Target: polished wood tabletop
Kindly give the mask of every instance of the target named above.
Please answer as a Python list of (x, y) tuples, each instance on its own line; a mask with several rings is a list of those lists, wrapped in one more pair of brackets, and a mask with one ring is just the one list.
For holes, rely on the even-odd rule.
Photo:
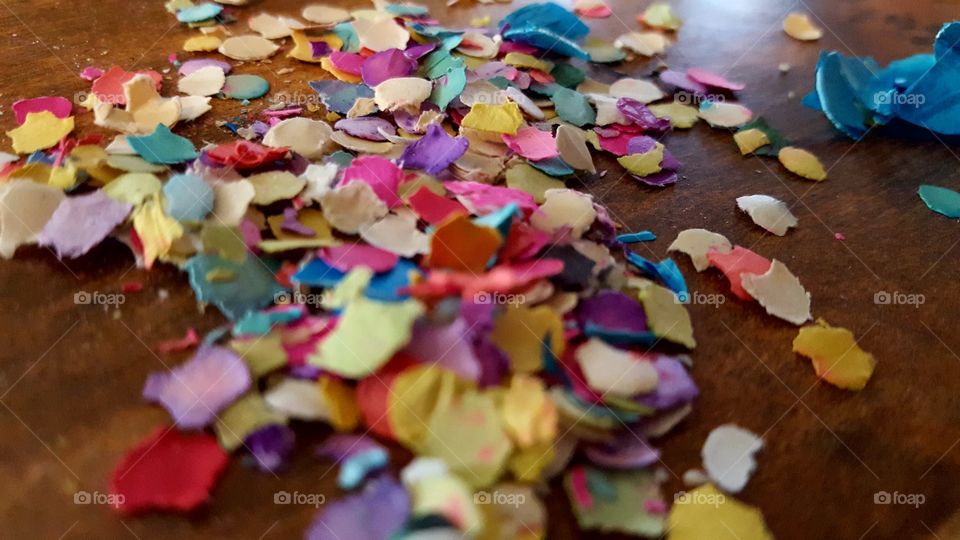
[[(681, 474), (700, 465), (700, 449), (710, 429), (731, 421), (764, 437), (756, 473), (739, 498), (760, 508), (777, 539), (865, 539), (960, 538), (960, 527), (950, 522), (960, 505), (960, 335), (958, 331), (960, 224), (928, 210), (915, 193), (922, 182), (960, 189), (958, 145), (934, 136), (908, 140), (881, 128), (854, 142), (835, 131), (820, 113), (803, 107), (799, 99), (812, 88), (813, 71), (820, 49), (873, 57), (882, 63), (931, 49), (936, 30), (958, 14), (956, 3), (930, 0), (676, 0), (671, 3), (685, 22), (663, 60), (673, 68), (704, 67), (748, 84), (737, 96), (789, 139), (819, 156), (830, 173), (827, 182), (813, 183), (789, 174), (775, 159), (740, 156), (729, 133), (702, 125), (666, 136), (664, 143), (683, 163), (680, 183), (662, 190), (639, 185), (609, 158), (598, 161), (606, 175), (582, 178), (582, 187), (597, 197), (627, 230), (650, 229), (659, 239), (640, 248), (645, 256), (661, 259), (678, 231), (699, 226), (724, 234), (734, 242), (787, 264), (812, 294), (814, 315), (851, 330), (879, 364), (865, 390), (854, 394), (817, 381), (810, 363), (790, 351), (796, 328), (728, 295), (723, 306), (690, 305), (697, 339), (693, 374), (702, 391), (690, 416), (660, 443), (668, 472), (667, 497), (682, 489)], [(206, 508), (188, 516), (154, 514), (121, 519), (106, 506), (75, 504), (76, 492), (106, 493), (109, 473), (124, 451), (169, 417), (139, 397), (147, 373), (183, 362), (188, 353), (156, 355), (150, 345), (183, 335), (188, 326), (207, 331), (223, 322), (214, 308), (200, 311), (183, 275), (167, 264), (144, 272), (122, 245), (112, 239), (78, 260), (60, 262), (47, 249), (21, 248), (14, 259), (0, 264), (0, 538), (298, 538), (316, 513), (314, 507), (273, 504), (275, 491), (336, 494), (334, 470), (313, 456), (312, 446), (329, 432), (316, 426), (297, 426), (298, 446), (289, 469), (276, 476), (258, 472), (235, 458)], [(177, 52), (191, 32), (164, 10), (162, 1), (82, 0), (0, 0), (0, 128), (15, 125), (8, 105), (17, 99), (45, 95), (75, 96), (90, 87), (78, 74), (86, 65), (165, 70), (164, 92), (175, 93), (176, 74), (167, 61), (171, 52), (183, 60), (203, 54)], [(271, 61), (237, 66), (234, 72), (260, 74), (288, 96), (313, 96), (306, 81), (329, 77), (319, 67), (288, 59), (281, 53)], [(764, 193), (784, 200), (799, 219), (799, 227), (781, 238), (763, 232), (735, 207), (736, 196)], [(223, 142), (234, 137), (217, 124), (243, 112), (236, 101), (215, 100), (212, 112), (176, 130), (196, 141)], [(464, 0), (451, 8), (438, 1), (423, 2), (446, 24), (459, 25), (488, 14), (494, 22), (521, 3), (485, 5)], [(637, 27), (636, 16), (648, 1), (613, 0), (614, 18), (587, 21), (595, 35), (610, 40)], [(550, 538), (600, 538), (578, 531), (558, 482), (547, 499)], [(826, 32), (814, 43), (795, 42), (780, 30), (781, 19), (792, 10), (807, 11)], [(127, 294), (118, 311), (73, 302), (77, 291), (115, 292), (124, 281), (143, 281), (144, 291)], [(697, 274), (684, 256), (676, 258), (692, 289), (704, 294), (727, 293), (726, 280), (714, 271)], [(241, 20), (262, 10), (297, 16), (304, 1), (266, 1), (235, 11)], [(876, 504), (879, 492), (922, 495), (923, 505)], [(658, 61), (639, 60), (616, 67), (624, 75), (649, 76)], [(920, 305), (875, 303), (877, 293), (923, 295)], [(106, 133), (84, 112), (78, 116), (78, 133)], [(333, 1), (347, 8), (365, 6), (363, 2)], [(396, 451), (396, 464), (410, 457)]]

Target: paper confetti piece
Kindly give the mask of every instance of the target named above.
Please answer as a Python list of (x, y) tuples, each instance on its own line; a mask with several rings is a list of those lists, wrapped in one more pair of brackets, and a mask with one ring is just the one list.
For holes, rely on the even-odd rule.
[(558, 156), (557, 144), (551, 133), (527, 126), (518, 130), (515, 135), (507, 134), (502, 135), (503, 140), (511, 150), (529, 160), (538, 161)]
[(750, 121), (753, 115), (752, 111), (742, 105), (726, 102), (718, 102), (706, 100), (700, 103), (699, 116), (713, 127), (738, 127)]
[(127, 515), (152, 509), (169, 510), (185, 512), (195, 509), (207, 501), (211, 490), (227, 466), (229, 458), (213, 437), (200, 433), (185, 433), (161, 425), (124, 456), (113, 471), (110, 482), (110, 493), (118, 496), (117, 510)]
[(629, 398), (652, 391), (658, 383), (658, 373), (651, 363), (630, 352), (615, 348), (596, 338), (592, 338), (576, 350), (576, 358), (588, 385), (594, 390), (602, 394)]
[(770, 141), (765, 132), (755, 127), (750, 129), (742, 129), (736, 132), (733, 137), (742, 155), (750, 154), (759, 148), (770, 144)]
[(229, 349), (218, 347), (202, 347), (188, 362), (169, 371), (153, 372), (147, 379), (143, 392), (146, 399), (163, 405), (171, 415), (175, 424), (185, 429), (200, 429), (212, 423), (218, 413), (248, 390), (251, 383), (251, 377), (244, 362)]
[(415, 77), (399, 77), (386, 80), (378, 85), (374, 90), (374, 99), (380, 110), (389, 112), (408, 107), (417, 107), (431, 96), (432, 86), (430, 81)]
[(727, 253), (733, 248), (726, 236), (703, 229), (686, 229), (677, 234), (677, 238), (668, 246), (668, 251), (679, 251), (689, 256), (693, 265), (697, 272), (701, 272), (711, 265), (707, 254), (713, 249), (718, 253)]
[(954, 219), (960, 218), (960, 193), (947, 188), (925, 184), (920, 186), (918, 190), (919, 195), (928, 208), (949, 218)]
[(736, 198), (738, 207), (750, 216), (754, 223), (770, 232), (779, 236), (784, 236), (789, 228), (797, 226), (798, 221), (784, 202), (767, 195), (749, 195)]
[(817, 157), (808, 151), (799, 148), (791, 147), (784, 147), (779, 151), (778, 158), (786, 169), (801, 177), (816, 181), (824, 181), (827, 177), (827, 173)]
[(495, 229), (474, 224), (467, 215), (457, 214), (437, 226), (430, 238), (430, 252), (426, 263), (431, 267), (457, 270), (478, 273), (483, 271), (502, 242), (501, 234)]
[(50, 217), (37, 239), (39, 245), (53, 247), (58, 257), (76, 258), (86, 253), (110, 234), (116, 226), (124, 221), (132, 209), (130, 204), (118, 202), (106, 195), (101, 189), (84, 195), (71, 197), (64, 199)]
[(753, 298), (742, 286), (741, 276), (745, 274), (761, 275), (767, 273), (771, 265), (769, 260), (741, 246), (736, 246), (725, 251), (718, 249), (708, 249), (707, 255), (710, 265), (720, 269), (729, 280), (732, 293), (739, 298), (745, 300), (752, 300)]
[(19, 154), (27, 154), (54, 146), (74, 129), (74, 120), (72, 116), (65, 118), (59, 118), (52, 112), (45, 110), (44, 111), (27, 113), (26, 118), (19, 127), (7, 131), (7, 135), (11, 138), (13, 150)]
[(62, 190), (28, 180), (16, 180), (11, 182), (0, 184), (0, 256), (7, 259), (12, 257), (18, 246), (34, 243), (61, 203), (65, 196)]
[(824, 32), (815, 24), (806, 13), (796, 12), (792, 12), (783, 20), (782, 27), (784, 32), (792, 38), (801, 41), (812, 41), (820, 39)]
[(177, 87), (179, 92), (194, 96), (211, 96), (220, 92), (226, 80), (224, 70), (219, 67), (214, 65), (203, 67), (184, 76), (178, 82)]
[(159, 123), (152, 134), (141, 136), (128, 136), (127, 141), (131, 148), (148, 162), (155, 164), (175, 164), (196, 159), (199, 155), (190, 140), (172, 133), (168, 127)]
[(681, 495), (671, 508), (667, 524), (668, 540), (699, 540), (705, 538), (716, 540), (773, 540), (773, 536), (768, 529), (760, 511), (723, 494), (711, 484), (706, 484)]
[(795, 276), (780, 262), (774, 259), (767, 272), (759, 275), (747, 272), (741, 274), (740, 279), (744, 290), (754, 298), (771, 314), (794, 324), (799, 325), (811, 319), (810, 306), (810, 295), (803, 287)]
[(320, 159), (327, 151), (333, 130), (327, 122), (301, 117), (295, 117), (282, 120), (273, 125), (263, 138), (263, 144), (268, 147), (281, 148), (288, 148), (308, 159)]
[(279, 50), (279, 46), (259, 35), (245, 35), (230, 37), (223, 41), (219, 47), (219, 52), (225, 56), (234, 60), (249, 61), (262, 60), (271, 57)]
[(638, 21), (651, 27), (675, 31), (679, 29), (682, 23), (681, 19), (673, 14), (672, 10), (669, 4), (661, 2), (656, 2), (646, 7), (648, 8), (637, 17)]
[(849, 330), (831, 326), (820, 318), (816, 324), (802, 327), (793, 342), (793, 351), (811, 359), (817, 376), (840, 388), (857, 391), (862, 390), (872, 375), (876, 365), (876, 360), (871, 354), (862, 350)]
[(71, 116), (72, 108), (71, 102), (65, 98), (57, 96), (46, 96), (15, 101), (11, 106), (12, 111), (13, 111), (18, 125), (22, 125), (26, 120), (29, 113), (48, 111), (58, 118), (65, 119)]
[(716, 427), (712, 430), (705, 441), (701, 453), (705, 470), (712, 480), (725, 491), (731, 493), (738, 493), (745, 487), (757, 464), (753, 455), (763, 447), (763, 441), (753, 433), (733, 424), (727, 424)]
[[(423, 314), (424, 307), (414, 299), (401, 302), (380, 302), (360, 297), (348, 303), (334, 331), (329, 334), (309, 358), (310, 363), (336, 374), (351, 379), (362, 378), (376, 370), (389, 360), (392, 355), (410, 341), (413, 321)], [(379, 328), (373, 340), (369, 329), (374, 327)]]
[(482, 131), (504, 134), (515, 135), (523, 123), (523, 118), (518, 105), (512, 101), (498, 105), (492, 105), (484, 103), (478, 103), (474, 105), (463, 119), (461, 125), (465, 127)]

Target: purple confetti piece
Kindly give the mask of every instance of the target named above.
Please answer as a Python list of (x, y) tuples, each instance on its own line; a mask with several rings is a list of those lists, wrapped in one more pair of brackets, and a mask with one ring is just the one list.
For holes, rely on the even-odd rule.
[(251, 384), (250, 374), (245, 362), (232, 351), (222, 347), (209, 346), (200, 348), (189, 361), (167, 372), (154, 372), (149, 375), (142, 394), (148, 401), (158, 403), (168, 410), (177, 426), (184, 429), (200, 429), (211, 423), (218, 413), (248, 390)]
[(424, 56), (432, 52), (436, 49), (437, 45), (436, 43), (427, 43), (423, 44), (416, 44), (408, 47), (404, 52), (407, 57), (414, 60), (418, 60)]
[(673, 70), (667, 70), (659, 74), (660, 80), (665, 83), (695, 94), (706, 94), (709, 89), (704, 85), (693, 80), (685, 73)]
[(332, 51), (331, 47), (327, 42), (323, 41), (311, 41), (310, 43), (312, 58), (320, 58), (329, 55)]
[(280, 423), (263, 427), (255, 431), (246, 437), (244, 445), (250, 452), (255, 464), (262, 472), (275, 472), (283, 466), (294, 448), (295, 436), (290, 428)]
[(362, 79), (366, 85), (372, 88), (389, 79), (408, 76), (415, 72), (418, 66), (417, 61), (409, 57), (400, 49), (392, 48), (372, 55), (365, 60), (361, 68)]
[(447, 325), (435, 324), (427, 320), (419, 321), (415, 324), (412, 337), (408, 345), (404, 348), (404, 352), (424, 363), (434, 363), (459, 375), (465, 379), (474, 382), (479, 379), (481, 371), (479, 361), (469, 343), (466, 339), (471, 332), (471, 328), (463, 318), (458, 318)]
[(403, 527), (410, 513), (410, 498), (405, 488), (391, 476), (384, 475), (369, 481), (361, 492), (327, 504), (318, 514), (306, 533), (306, 540), (387, 540)]
[(396, 135), (396, 130), (393, 124), (383, 118), (375, 117), (361, 117), (357, 118), (346, 118), (339, 120), (335, 124), (335, 128), (355, 137), (378, 142), (389, 140), (381, 133), (381, 130), (388, 135)]
[(659, 461), (660, 452), (646, 441), (628, 432), (610, 444), (588, 445), (584, 447), (584, 454), (593, 464), (616, 469), (638, 469), (647, 467)]
[(640, 177), (642, 176), (630, 175), (643, 183), (655, 187), (663, 187), (667, 185), (675, 184), (678, 180), (678, 175), (673, 171), (664, 170), (647, 176)]
[(589, 326), (599, 328), (605, 331), (620, 333), (642, 334), (648, 331), (645, 312), (642, 304), (622, 293), (605, 289), (592, 297), (583, 299), (577, 307), (575, 317), (583, 330)]
[(669, 118), (658, 118), (642, 103), (634, 99), (622, 97), (617, 102), (617, 108), (623, 115), (645, 131), (667, 132), (671, 127)]
[(292, 207), (286, 207), (283, 212), (283, 220), (281, 226), (281, 230), (287, 231), (305, 237), (312, 237), (316, 234), (314, 230), (304, 225), (298, 221), (298, 213), (296, 209)]
[(403, 108), (396, 110), (393, 115), (394, 121), (399, 128), (409, 133), (424, 133), (424, 128), (417, 126), (422, 112), (431, 111), (440, 112), (439, 107), (431, 102), (424, 102), (421, 106), (419, 111), (414, 112)]
[(40, 233), (37, 240), (39, 245), (53, 247), (59, 258), (76, 258), (86, 253), (110, 234), (116, 226), (123, 222), (132, 210), (132, 205), (112, 199), (101, 190), (87, 194), (63, 199), (54, 212)]
[[(648, 152), (654, 148), (657, 141), (649, 136), (638, 136), (629, 140), (627, 144), (627, 154), (631, 155), (636, 154), (642, 154)], [(674, 155), (665, 147), (663, 157), (660, 166), (663, 171), (678, 171), (681, 165)]]
[(338, 463), (343, 461), (356, 454), (376, 449), (385, 450), (385, 448), (375, 440), (365, 435), (349, 434), (333, 434), (327, 438), (324, 442), (317, 446), (316, 451), (317, 456), (329, 459)]
[(686, 368), (679, 360), (665, 355), (659, 355), (653, 363), (659, 377), (657, 386), (654, 392), (639, 399), (639, 402), (647, 406), (660, 410), (670, 409), (676, 406), (692, 401), (699, 393), (698, 389)]
[(424, 170), (435, 177), (445, 170), (465, 153), (469, 145), (469, 141), (463, 137), (450, 137), (439, 124), (430, 124), (427, 129), (427, 133), (420, 139), (406, 146), (401, 155), (399, 160), (401, 167)]

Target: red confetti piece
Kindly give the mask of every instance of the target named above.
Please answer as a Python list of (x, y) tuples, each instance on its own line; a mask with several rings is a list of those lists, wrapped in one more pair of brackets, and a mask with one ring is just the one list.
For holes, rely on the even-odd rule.
[(166, 353), (183, 351), (195, 346), (199, 343), (199, 338), (195, 329), (191, 327), (187, 331), (186, 335), (182, 338), (173, 339), (160, 342), (153, 348), (160, 353)]
[(186, 434), (168, 426), (160, 426), (122, 458), (113, 473), (110, 484), (110, 492), (117, 496), (117, 510), (125, 515), (153, 509), (181, 511), (188, 511), (196, 508), (207, 500), (210, 491), (228, 463), (228, 456), (212, 436), (205, 434)]
[(288, 152), (288, 148), (271, 148), (255, 143), (243, 140), (218, 145), (211, 150), (207, 152), (207, 157), (216, 164), (224, 166), (232, 166), (239, 170), (255, 168), (269, 162), (284, 158)]

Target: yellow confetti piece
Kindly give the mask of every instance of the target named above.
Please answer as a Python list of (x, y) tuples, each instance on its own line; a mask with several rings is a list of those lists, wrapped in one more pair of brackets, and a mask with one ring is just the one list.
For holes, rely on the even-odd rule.
[(461, 125), (468, 128), (497, 133), (516, 134), (523, 123), (523, 118), (519, 106), (513, 101), (498, 105), (494, 105), (482, 103), (476, 103), (462, 121)]
[(811, 358), (817, 376), (838, 387), (851, 390), (862, 390), (875, 370), (876, 360), (871, 354), (862, 350), (849, 330), (838, 327), (832, 327), (821, 318), (816, 324), (801, 328), (793, 343), (793, 351)]
[(823, 166), (817, 157), (808, 151), (794, 147), (784, 147), (779, 151), (778, 158), (786, 169), (804, 178), (819, 181), (824, 181), (827, 177), (827, 173)]
[(800, 41), (811, 41), (816, 40), (822, 37), (823, 31), (810, 20), (809, 16), (805, 13), (793, 12), (786, 17), (783, 22), (783, 31), (790, 37)]
[(429, 422), (429, 428), (423, 444), (423, 454), (443, 459), (460, 478), (473, 487), (485, 487), (496, 481), (502, 473), (512, 448), (511, 441), (504, 430), (497, 410), (496, 401), (492, 393), (469, 391), (443, 408), (435, 411)]
[(557, 357), (562, 356), (565, 346), (562, 320), (553, 310), (546, 306), (531, 308), (521, 305), (511, 305), (494, 322), (491, 338), (494, 344), (509, 357), (513, 373), (534, 373), (542, 368), (547, 343), (553, 355)]
[(72, 116), (62, 119), (58, 118), (51, 111), (29, 112), (22, 125), (7, 132), (12, 141), (13, 150), (19, 154), (27, 154), (54, 146), (74, 129), (74, 117)]
[(656, 146), (648, 152), (641, 154), (634, 154), (620, 157), (616, 159), (621, 165), (631, 173), (638, 176), (646, 176), (661, 171), (660, 165), (663, 160), (664, 152), (664, 146), (660, 143), (656, 143)]
[(69, 161), (79, 169), (84, 171), (92, 178), (95, 185), (102, 185), (112, 181), (119, 176), (121, 172), (107, 164), (108, 153), (101, 147), (96, 145), (78, 145), (72, 149), (68, 155)]
[(517, 52), (510, 52), (503, 58), (502, 62), (515, 67), (518, 67), (534, 69), (548, 73), (554, 68), (554, 63), (537, 58), (531, 55)]
[(387, 412), (389, 424), (396, 439), (410, 449), (416, 450), (422, 442), (427, 431), (427, 422), (436, 410), (446, 408), (453, 399), (474, 386), (471, 382), (461, 378), (454, 373), (435, 364), (423, 364), (405, 370), (397, 376), (393, 383), (389, 394)]
[[(361, 297), (350, 302), (344, 310), (337, 326), (320, 344), (315, 352), (307, 358), (309, 363), (350, 379), (362, 378), (375, 371), (390, 359), (392, 355), (410, 341), (413, 323), (424, 311), (424, 306), (414, 299), (401, 302), (381, 302)], [(377, 329), (377, 334), (371, 334), (372, 327)]]
[(455, 475), (447, 473), (426, 476), (406, 485), (411, 498), (412, 515), (420, 516), (433, 515), (445, 517), (461, 531), (473, 539), (483, 523), (480, 515), (481, 507), (475, 504), (473, 490), (464, 482)]
[(354, 430), (359, 423), (361, 415), (354, 388), (339, 380), (332, 377), (324, 377), (319, 380), (320, 393), (325, 397), (330, 413), (329, 421), (332, 427), (339, 432), (348, 432)]
[(183, 45), (183, 50), (187, 52), (205, 52), (214, 51), (218, 49), (222, 43), (222, 39), (215, 35), (201, 35), (191, 37), (186, 40)]
[(767, 528), (761, 512), (757, 509), (722, 493), (713, 484), (706, 484), (680, 496), (671, 508), (668, 520), (668, 540), (701, 540), (709, 538), (711, 540), (773, 540), (773, 536)]
[(519, 481), (534, 483), (540, 481), (543, 472), (553, 461), (556, 455), (552, 442), (542, 442), (530, 447), (514, 451), (508, 463), (508, 467), (512, 475)]
[(503, 420), (507, 431), (519, 448), (529, 448), (535, 445), (546, 444), (550, 447), (557, 434), (558, 414), (556, 407), (546, 394), (543, 381), (538, 378), (522, 374), (513, 375), (510, 387), (505, 391), (501, 404)]
[(485, 16), (477, 18), (471, 19), (470, 24), (472, 27), (479, 28), (485, 27), (489, 25), (491, 21), (491, 17), (489, 15), (485, 15)]
[(647, 105), (650, 111), (659, 118), (668, 118), (675, 129), (688, 129), (693, 127), (699, 119), (698, 109), (675, 101), (667, 104), (657, 104)]
[(265, 336), (258, 336), (254, 338), (231, 340), (227, 345), (243, 359), (250, 371), (252, 377), (259, 378), (286, 365), (288, 357), (283, 345), (281, 333), (272, 333)]
[(629, 284), (639, 289), (637, 296), (643, 305), (648, 317), (648, 325), (650, 329), (656, 336), (692, 349), (696, 347), (691, 320), (689, 314), (683, 304), (678, 301), (675, 294), (670, 290), (645, 279), (637, 278), (630, 280)]
[(312, 247), (322, 247), (338, 245), (339, 241), (333, 237), (331, 228), (320, 209), (313, 208), (307, 208), (300, 211), (298, 215), (298, 222), (314, 232), (313, 236), (305, 236), (287, 231), (282, 228), (285, 217), (281, 214), (267, 217), (267, 223), (276, 239), (260, 241), (259, 247), (268, 252), (274, 252)]
[(293, 198), (302, 190), (306, 183), (304, 179), (286, 171), (271, 171), (250, 176), (246, 179), (254, 186), (255, 194), (252, 203), (262, 205), (266, 205), (281, 200)]
[(733, 136), (734, 140), (743, 156), (749, 154), (760, 148), (771, 143), (765, 132), (756, 128), (752, 128), (736, 132)]
[(134, 211), (133, 225), (143, 246), (143, 254), (146, 268), (150, 268), (156, 259), (164, 256), (169, 252), (174, 241), (183, 235), (183, 228), (178, 222), (165, 213), (158, 197), (152, 197)]
[(128, 173), (120, 176), (107, 184), (103, 189), (105, 194), (116, 200), (137, 206), (141, 204), (149, 197), (160, 192), (162, 188), (162, 183), (156, 176), (150, 173)]
[(66, 190), (74, 186), (77, 180), (77, 169), (72, 165), (68, 165), (52, 168), (50, 174), (48, 181), (49, 185), (57, 188)]
[(680, 18), (674, 15), (669, 4), (658, 2), (649, 6), (640, 17), (645, 24), (652, 27), (668, 30), (678, 30), (682, 23)]
[(519, 163), (509, 168), (506, 172), (506, 183), (508, 187), (526, 192), (533, 196), (535, 201), (539, 204), (543, 204), (546, 200), (545, 192), (550, 189), (561, 189), (565, 187), (565, 183), (540, 171), (528, 164), (524, 163)]

